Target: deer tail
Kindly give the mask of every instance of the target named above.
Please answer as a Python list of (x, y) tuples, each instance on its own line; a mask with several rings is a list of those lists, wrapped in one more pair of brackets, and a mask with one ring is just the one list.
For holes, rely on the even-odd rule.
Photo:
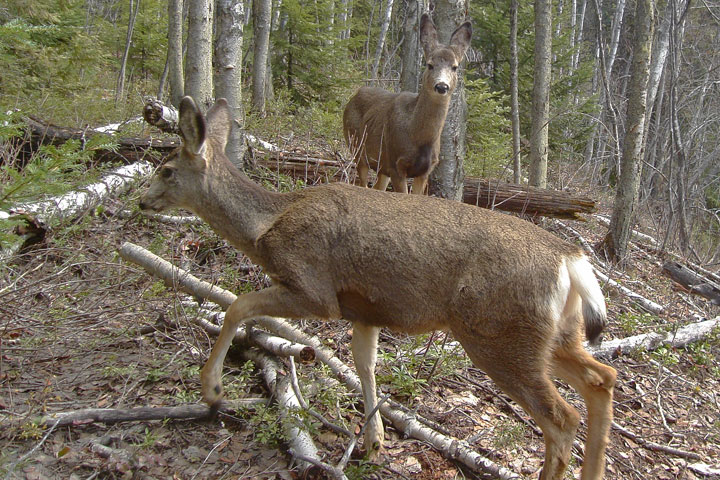
[(607, 323), (607, 314), (604, 296), (597, 280), (595, 276), (591, 265), (587, 258), (583, 257), (569, 261), (567, 265), (572, 287), (579, 295), (582, 300), (582, 313), (584, 320), (586, 337), (591, 345), (597, 345), (600, 341), (601, 334)]

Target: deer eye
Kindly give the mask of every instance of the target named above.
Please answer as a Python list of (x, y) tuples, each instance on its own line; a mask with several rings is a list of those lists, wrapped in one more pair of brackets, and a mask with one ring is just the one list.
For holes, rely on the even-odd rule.
[(428, 63), (427, 66), (428, 69), (431, 70), (434, 68), (432, 64)]
[(163, 167), (160, 171), (160, 176), (165, 179), (167, 179), (171, 177), (173, 173), (173, 171), (171, 168), (167, 167)]
[(452, 71), (457, 71), (458, 67), (459, 66), (454, 65), (456, 66), (452, 66)]

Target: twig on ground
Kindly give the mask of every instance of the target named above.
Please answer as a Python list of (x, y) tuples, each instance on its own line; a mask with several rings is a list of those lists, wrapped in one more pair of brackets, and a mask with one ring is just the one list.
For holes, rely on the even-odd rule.
[(698, 454), (659, 444), (645, 439), (633, 433), (624, 427), (621, 426), (615, 422), (612, 423), (612, 428), (616, 430), (624, 436), (630, 439), (644, 448), (653, 451), (660, 452), (675, 456), (700, 461), (704, 458)]

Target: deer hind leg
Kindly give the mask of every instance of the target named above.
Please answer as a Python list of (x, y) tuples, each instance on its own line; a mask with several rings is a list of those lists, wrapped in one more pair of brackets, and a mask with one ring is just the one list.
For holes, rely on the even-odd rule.
[[(366, 423), (364, 435), (365, 447), (371, 459), (376, 458), (382, 451), (384, 436), (384, 429), (380, 413), (376, 408), (377, 400), (375, 370), (377, 355), (377, 346), (380, 329), (356, 321), (353, 325), (353, 333), (351, 347), (356, 369), (361, 381)], [(371, 418), (370, 414), (376, 409)]]
[(608, 443), (608, 438), (613, 416), (612, 407), (612, 401), (613, 391), (616, 380), (616, 370), (597, 361), (583, 348), (579, 340), (562, 346), (553, 352), (553, 373), (562, 379), (579, 392), (585, 401), (588, 413), (588, 430), (581, 476), (582, 480), (598, 480), (603, 478), (605, 467), (605, 450)]
[(247, 293), (240, 296), (227, 309), (220, 334), (214, 345), (210, 355), (201, 372), (202, 395), (204, 402), (211, 406), (217, 406), (222, 399), (223, 393), (221, 377), (224, 360), (238, 328), (247, 321), (258, 316), (270, 316), (294, 318), (314, 316), (326, 316), (317, 309), (302, 295), (289, 290), (281, 285), (276, 285), (259, 291)]
[(518, 334), (506, 333), (501, 335), (505, 339), (498, 341), (497, 337), (483, 339), (476, 335), (461, 336), (453, 331), (474, 363), (489, 375), (498, 386), (527, 412), (531, 415), (542, 431), (545, 444), (545, 461), (539, 480), (561, 480), (568, 464), (580, 416), (576, 410), (561, 398), (548, 373), (547, 349), (539, 338), (530, 334), (522, 338)]
[(357, 176), (355, 184), (364, 187), (368, 187), (368, 179), (369, 167), (367, 159), (363, 155), (359, 155), (356, 162)]

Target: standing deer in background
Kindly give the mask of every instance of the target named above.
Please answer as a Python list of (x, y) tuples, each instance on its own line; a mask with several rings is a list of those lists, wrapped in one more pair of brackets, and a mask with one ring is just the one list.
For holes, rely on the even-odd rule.
[[(206, 220), (215, 230), (262, 268), (273, 281), (270, 288), (240, 295), (227, 310), (222, 330), (201, 373), (203, 401), (217, 406), (223, 395), (221, 376), (224, 359), (239, 326), (257, 316), (335, 320), (343, 318), (353, 323), (352, 353), (361, 382), (366, 416), (377, 406), (375, 369), (378, 335), (381, 327), (414, 334), (438, 329), (449, 330), (462, 345), (469, 357), (534, 418), (544, 433), (545, 461), (540, 479), (561, 479), (568, 463), (580, 415), (561, 398), (549, 375), (557, 375), (577, 390), (585, 400), (589, 414), (582, 479), (602, 479), (611, 417), (615, 370), (596, 361), (581, 345), (582, 328), (590, 342), (597, 341), (606, 323), (605, 299), (582, 250), (519, 218), (444, 199), (413, 195), (397, 195), (336, 183), (285, 193), (268, 192), (235, 168), (223, 153), (232, 121), (226, 102), (220, 99), (204, 118), (190, 97), (181, 101), (179, 125), (185, 140), (154, 177), (140, 204), (141, 209), (157, 211), (173, 207), (187, 208)], [(373, 458), (379, 454), (384, 441), (382, 418), (377, 410), (367, 421), (364, 444)]]
[(378, 172), (378, 178), (373, 188), (384, 191), (391, 180), (395, 191), (407, 193), (407, 178), (413, 178), (412, 193), (423, 194), (427, 184), (429, 175), (437, 164), (441, 133), (445, 122), (452, 93), (456, 87), (458, 66), (470, 44), (472, 31), (470, 22), (463, 23), (452, 35), (448, 46), (438, 44), (436, 28), (427, 13), (420, 20), (420, 40), (423, 47), (427, 66), (422, 78), (422, 87), (418, 94), (409, 92), (393, 93), (378, 87), (362, 87), (349, 101), (344, 111), (343, 120), (344, 136), (357, 164), (358, 184), (364, 187), (368, 186), (368, 172), (370, 167)]

